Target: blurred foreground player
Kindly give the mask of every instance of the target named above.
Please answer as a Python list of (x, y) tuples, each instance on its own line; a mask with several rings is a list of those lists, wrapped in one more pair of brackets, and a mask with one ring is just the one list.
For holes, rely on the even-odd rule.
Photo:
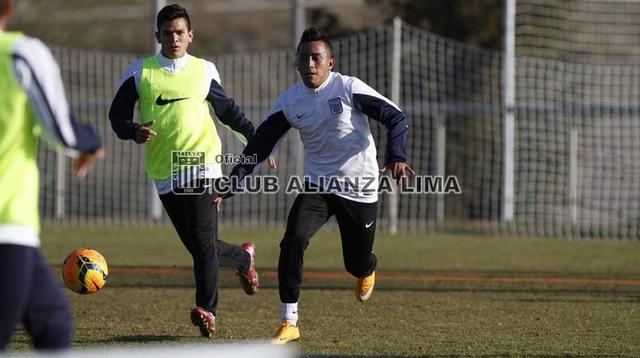
[(44, 350), (57, 350), (71, 347), (73, 320), (67, 301), (57, 280), (52, 273), (39, 249), (39, 172), (37, 164), (38, 137), (42, 134), (50, 143), (65, 146), (67, 154), (74, 158), (73, 169), (76, 177), (83, 178), (94, 161), (104, 156), (99, 136), (94, 129), (73, 120), (65, 96), (59, 68), (48, 49), (38, 40), (18, 33), (4, 31), (13, 8), (12, 0), (0, 0), (0, 187), (2, 191), (0, 195), (0, 351), (5, 350), (17, 324), (21, 322), (32, 338), (34, 348)]

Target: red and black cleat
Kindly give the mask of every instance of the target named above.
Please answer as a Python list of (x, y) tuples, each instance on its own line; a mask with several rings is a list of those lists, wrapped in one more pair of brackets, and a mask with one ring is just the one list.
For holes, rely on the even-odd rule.
[(247, 271), (243, 272), (237, 271), (242, 288), (249, 295), (254, 295), (258, 291), (260, 286), (259, 281), (259, 276), (255, 268), (255, 245), (249, 242), (242, 244), (241, 248), (248, 253), (250, 257), (250, 263)]
[(210, 312), (200, 307), (195, 307), (191, 312), (191, 319), (192, 323), (200, 329), (200, 334), (204, 337), (213, 338), (216, 334), (216, 330), (215, 317), (212, 312)]

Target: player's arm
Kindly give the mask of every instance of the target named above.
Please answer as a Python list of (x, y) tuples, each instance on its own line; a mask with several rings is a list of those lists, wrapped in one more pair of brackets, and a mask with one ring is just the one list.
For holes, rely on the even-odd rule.
[(257, 165), (269, 157), (280, 140), (287, 132), (291, 127), (283, 111), (277, 111), (266, 118), (259, 126), (255, 134), (249, 141), (243, 152), (246, 157), (250, 157), (256, 155), (257, 159), (257, 163), (253, 164), (238, 164), (232, 170), (230, 177), (237, 177), (238, 182), (242, 182), (245, 176), (251, 174), (255, 169)]
[(354, 107), (369, 117), (380, 122), (387, 127), (387, 142), (385, 166), (391, 168), (393, 178), (399, 180), (402, 176), (415, 173), (407, 164), (406, 144), (408, 129), (405, 115), (396, 105), (360, 80), (354, 80), (352, 87), (352, 96)]
[(135, 103), (138, 101), (139, 97), (136, 87), (134, 75), (131, 75), (120, 85), (113, 99), (109, 113), (109, 117), (112, 129), (120, 139), (127, 140), (136, 140), (136, 132), (140, 124), (133, 122), (134, 111)]
[[(250, 175), (261, 162), (268, 158), (272, 158), (271, 155), (280, 140), (287, 132), (291, 127), (285, 116), (283, 111), (279, 110), (266, 118), (258, 127), (255, 134), (249, 141), (243, 152), (244, 156), (251, 156), (256, 155), (257, 159), (257, 163), (251, 164), (238, 164), (233, 168), (229, 177), (233, 185), (241, 183), (247, 175)], [(222, 204), (222, 200), (233, 195), (230, 193), (225, 195), (217, 197), (215, 202), (218, 212)], [(235, 187), (232, 189), (236, 190), (239, 188)]]
[(216, 67), (213, 63), (206, 61), (206, 75), (210, 82), (208, 92), (206, 99), (212, 106), (216, 116), (221, 122), (235, 132), (239, 134), (238, 138), (245, 146), (255, 133), (255, 129), (251, 121), (246, 118), (246, 116), (232, 97), (227, 94), (221, 84), (222, 82)]
[(73, 164), (75, 175), (80, 178), (85, 176), (92, 163), (97, 159), (104, 157), (104, 152), (99, 134), (92, 126), (78, 122), (73, 116), (66, 98), (59, 68), (48, 48), (38, 40), (30, 38), (24, 38), (16, 43), (12, 60), (17, 80), (28, 95), (32, 107), (36, 113), (44, 133), (44, 137), (49, 144), (63, 146), (67, 155), (74, 158)]
[[(245, 146), (255, 133), (255, 129), (251, 121), (247, 119), (245, 114), (241, 110), (233, 98), (226, 93), (220, 82), (220, 77), (215, 66), (208, 61), (207, 66), (208, 75), (211, 77), (211, 81), (208, 94), (207, 99), (211, 104), (218, 119), (227, 127), (239, 134), (238, 138)], [(268, 164), (271, 169), (276, 168), (276, 159), (271, 155), (268, 159)]]
[(140, 124), (133, 121), (135, 105), (139, 98), (136, 83), (136, 77), (141, 71), (141, 61), (136, 61), (129, 66), (120, 80), (120, 85), (113, 99), (109, 113), (109, 117), (112, 129), (121, 140), (133, 140), (140, 145), (152, 139), (157, 133), (150, 128), (154, 121), (149, 122), (144, 124)]
[(216, 79), (212, 79), (210, 85), (209, 92), (206, 98), (211, 104), (218, 119), (225, 125), (242, 136), (243, 142), (245, 144), (255, 135), (255, 129), (251, 121), (247, 119), (245, 114), (241, 110), (233, 98), (228, 95), (220, 84)]

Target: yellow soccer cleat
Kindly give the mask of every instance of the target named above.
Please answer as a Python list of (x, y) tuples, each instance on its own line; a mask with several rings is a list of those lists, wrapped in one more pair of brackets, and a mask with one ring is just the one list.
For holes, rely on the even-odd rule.
[(285, 320), (282, 321), (275, 334), (271, 342), (274, 344), (282, 345), (300, 338), (299, 328), (290, 323), (292, 322)]
[(356, 283), (355, 293), (357, 301), (363, 302), (367, 301), (372, 293), (374, 288), (375, 280), (375, 271), (368, 276), (358, 279)]

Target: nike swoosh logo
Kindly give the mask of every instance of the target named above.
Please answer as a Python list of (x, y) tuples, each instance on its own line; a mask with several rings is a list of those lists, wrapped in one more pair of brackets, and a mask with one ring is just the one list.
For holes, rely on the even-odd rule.
[(160, 106), (163, 106), (168, 104), (171, 103), (187, 99), (190, 97), (177, 98), (173, 99), (163, 99), (161, 93), (156, 99), (156, 104)]
[(301, 118), (309, 113), (307, 112), (308, 113), (298, 114), (296, 116), (297, 119)]
[(364, 226), (366, 227), (364, 228), (368, 228), (371, 227), (373, 225), (374, 221), (372, 221)]

